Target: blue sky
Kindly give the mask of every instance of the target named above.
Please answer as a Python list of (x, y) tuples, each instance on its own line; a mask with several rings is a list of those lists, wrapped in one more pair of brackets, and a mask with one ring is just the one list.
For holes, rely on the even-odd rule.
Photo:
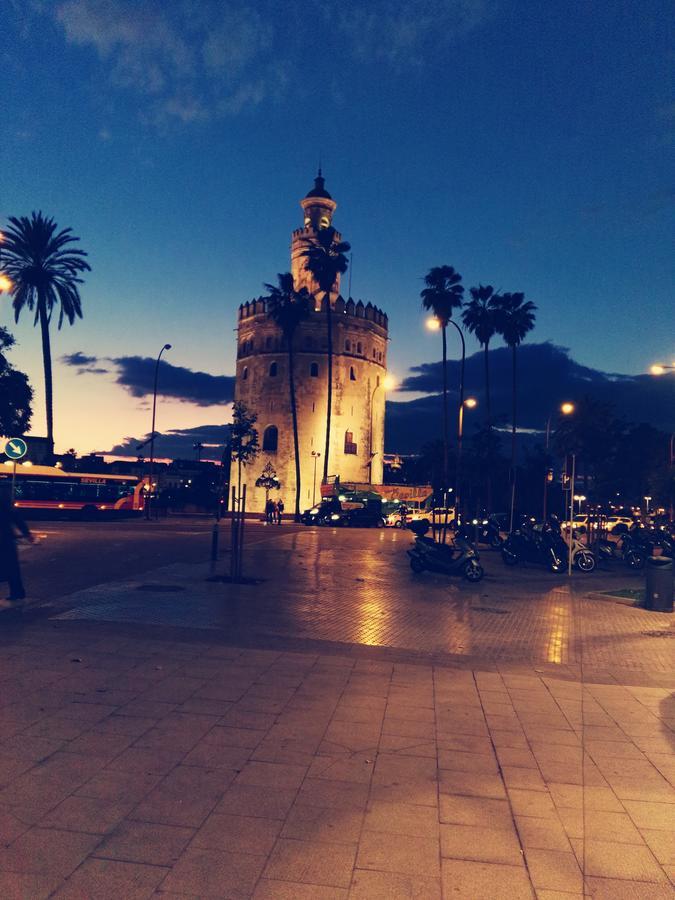
[[(468, 285), (480, 282), (523, 292), (540, 307), (533, 339), (567, 346), (578, 363), (611, 372), (637, 373), (672, 354), (672, 229), (675, 108), (668, 77), (673, 61), (672, 7), (661, 0), (603, 3), (440, 0), (327, 4), (262, 2), (122, 0), (2, 1), (3, 132), (0, 147), (0, 219), (40, 208), (80, 235), (94, 268), (83, 289), (84, 320), (54, 336), (54, 356), (82, 351), (98, 358), (153, 355), (168, 340), (173, 364), (218, 375), (233, 374), (235, 308), (288, 266), (289, 231), (300, 224), (299, 198), (309, 189), (320, 156), (328, 187), (339, 204), (335, 222), (354, 248), (352, 293), (387, 309), (391, 324), (390, 369), (403, 379), (409, 367), (438, 358), (438, 347), (423, 328), (419, 304), (420, 279), (432, 264), (452, 263)], [(107, 377), (57, 365), (57, 445), (103, 450), (126, 436), (148, 432), (146, 403)], [(13, 329), (20, 344), (13, 361), (29, 371), (37, 391), (34, 431), (42, 431), (39, 337), (28, 318)], [(160, 427), (182, 428), (224, 421), (228, 411), (167, 399), (162, 405)], [(10, 321), (4, 296), (0, 321)]]

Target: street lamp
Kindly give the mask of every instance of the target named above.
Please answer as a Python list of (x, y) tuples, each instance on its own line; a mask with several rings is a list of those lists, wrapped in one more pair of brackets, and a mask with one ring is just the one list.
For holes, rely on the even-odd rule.
[[(149, 477), (150, 491), (148, 499), (150, 500), (154, 495), (153, 490), (154, 458), (155, 423), (156, 419), (156, 404), (157, 394), (159, 365), (163, 352), (172, 348), (172, 345), (166, 343), (162, 348), (159, 353), (156, 361), (154, 377), (152, 416), (152, 421), (150, 443), (150, 454)], [(146, 518), (150, 519), (150, 502), (146, 506)]]
[(581, 506), (582, 502), (586, 501), (587, 497), (584, 495), (573, 495), (573, 500), (578, 502), (579, 504), (578, 513), (581, 514)]
[[(546, 463), (546, 467), (544, 475), (543, 510), (542, 517), (542, 521), (546, 523), (547, 513), (548, 477), (548, 458), (550, 439), (550, 435), (552, 419), (555, 413), (551, 413), (548, 417), (546, 424), (545, 441)], [(575, 406), (573, 402), (565, 401), (559, 407), (558, 412), (566, 416), (572, 415), (575, 411)]]
[(378, 375), (376, 383), (371, 395), (370, 406), (369, 450), (369, 462), (367, 463), (369, 470), (369, 483), (372, 484), (372, 466), (374, 457), (377, 453), (373, 451), (373, 431), (374, 409), (374, 399), (377, 391), (381, 386), (385, 390), (390, 390), (394, 388), (396, 383), (392, 375), (386, 374), (382, 380)]
[(657, 376), (662, 375), (669, 371), (675, 371), (675, 363), (670, 365), (658, 363), (654, 364), (650, 367), (650, 374)]
[(644, 498), (643, 498), (646, 502), (646, 514), (648, 517), (649, 513), (649, 504), (653, 497), (649, 496), (644, 496)]
[(312, 499), (312, 506), (316, 505), (315, 504), (316, 484), (317, 462), (320, 457), (321, 457), (321, 453), (316, 451), (311, 451), (311, 454), (314, 460), (313, 490)]

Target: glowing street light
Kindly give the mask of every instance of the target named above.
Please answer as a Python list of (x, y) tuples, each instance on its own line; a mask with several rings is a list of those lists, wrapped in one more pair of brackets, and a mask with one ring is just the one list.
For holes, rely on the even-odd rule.
[(10, 292), (13, 287), (13, 283), (9, 277), (3, 274), (0, 274), (0, 293), (5, 292)]
[(670, 365), (659, 363), (653, 364), (650, 368), (650, 372), (652, 375), (659, 376), (664, 374), (669, 371), (675, 371), (675, 361)]
[(561, 413), (565, 415), (571, 415), (575, 410), (575, 405), (570, 402), (564, 402), (560, 407)]
[(431, 331), (439, 331), (441, 328), (441, 322), (437, 317), (433, 316), (426, 319), (425, 324), (426, 328)]
[[(551, 413), (548, 417), (546, 425), (545, 449), (547, 457), (544, 478), (543, 507), (542, 521), (546, 523), (547, 513), (547, 501), (549, 478), (548, 453), (549, 449), (551, 424), (554, 413)], [(574, 402), (566, 401), (559, 405), (559, 413), (565, 416), (573, 415), (576, 408)]]
[(468, 397), (464, 402), (464, 406), (470, 409), (476, 408), (477, 404), (477, 400), (472, 397)]

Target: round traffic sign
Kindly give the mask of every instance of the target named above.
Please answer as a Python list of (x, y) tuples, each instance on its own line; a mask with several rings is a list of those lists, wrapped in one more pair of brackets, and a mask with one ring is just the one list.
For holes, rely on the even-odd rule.
[(9, 438), (4, 449), (5, 455), (11, 460), (19, 460), (25, 456), (28, 448), (26, 442), (20, 438)]

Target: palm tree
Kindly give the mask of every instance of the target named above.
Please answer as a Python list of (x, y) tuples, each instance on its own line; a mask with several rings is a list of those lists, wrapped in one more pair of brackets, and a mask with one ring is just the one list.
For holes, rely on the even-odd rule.
[(3, 270), (13, 283), (11, 289), (16, 322), (24, 307), (35, 312), (34, 325), (40, 323), (45, 381), (47, 438), (49, 456), (53, 457), (54, 445), (53, 422), (53, 391), (50, 334), (49, 327), (55, 307), (59, 307), (58, 328), (62, 326), (65, 317), (72, 326), (76, 317), (83, 318), (78, 285), (82, 283), (79, 273), (91, 270), (85, 259), (87, 252), (68, 246), (79, 240), (69, 227), (59, 231), (55, 219), (46, 217), (40, 212), (33, 212), (31, 217), (9, 217), (9, 227), (4, 231), (3, 248)]
[(484, 350), (484, 366), (486, 401), (486, 427), (491, 428), (490, 384), (489, 373), (489, 342), (496, 332), (496, 316), (500, 298), (491, 285), (484, 286), (480, 285), (469, 289), (471, 300), (463, 311), (462, 320), (468, 331), (475, 335), (480, 345)]
[(288, 353), (290, 403), (292, 416), (296, 481), (295, 500), (295, 513), (296, 521), (300, 520), (300, 500), (301, 480), (297, 412), (294, 377), (294, 337), (300, 322), (309, 316), (311, 296), (305, 288), (295, 292), (292, 273), (281, 273), (277, 275), (278, 285), (264, 284), (269, 296), (264, 298), (267, 302), (267, 308), (270, 316), (280, 329), (285, 340)]
[(424, 279), (425, 287), (421, 293), (422, 305), (425, 310), (431, 311), (440, 325), (442, 333), (443, 408), (443, 434), (444, 452), (443, 467), (444, 481), (443, 490), (447, 492), (448, 484), (448, 419), (447, 396), (447, 339), (446, 330), (454, 309), (461, 308), (464, 288), (461, 284), (461, 276), (452, 266), (444, 265), (431, 268)]
[(330, 296), (339, 275), (344, 273), (348, 266), (347, 254), (351, 248), (348, 242), (337, 240), (336, 231), (331, 225), (303, 238), (307, 246), (300, 255), (306, 258), (306, 268), (311, 272), (324, 296), (326, 308), (327, 338), (327, 412), (323, 478), (326, 483), (328, 476), (332, 403), (332, 372), (333, 368), (332, 311)]
[(512, 531), (515, 505), (516, 468), (517, 401), (516, 351), (523, 339), (534, 328), (536, 306), (530, 301), (525, 301), (523, 292), (503, 293), (499, 301), (497, 316), (497, 331), (512, 350), (512, 437), (511, 460), (511, 492), (510, 531)]

